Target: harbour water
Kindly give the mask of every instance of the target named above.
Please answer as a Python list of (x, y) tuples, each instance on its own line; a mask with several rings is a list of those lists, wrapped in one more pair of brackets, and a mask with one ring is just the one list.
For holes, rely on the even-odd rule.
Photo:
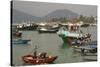
[[(19, 65), (17, 66), (22, 65), (24, 64), (21, 57), (28, 54), (32, 53), (34, 49), (34, 46), (37, 45), (38, 49), (37, 48), (38, 53), (43, 52), (47, 52), (49, 56), (50, 55), (57, 56), (59, 57), (54, 61), (54, 65), (56, 63), (67, 63), (82, 62), (87, 62), (82, 59), (83, 58), (80, 53), (77, 53), (73, 51), (72, 47), (68, 46), (68, 45), (63, 43), (62, 39), (55, 33), (38, 33), (38, 31), (22, 31), (22, 39), (30, 39), (31, 41), (27, 44), (20, 44), (16, 45), (12, 44), (12, 48), (13, 52), (12, 54), (13, 62), (14, 65)], [(97, 40), (97, 27), (88, 27), (84, 28), (81, 28), (81, 29), (84, 33), (88, 32), (92, 34), (91, 40), (92, 38), (93, 42), (95, 40)]]

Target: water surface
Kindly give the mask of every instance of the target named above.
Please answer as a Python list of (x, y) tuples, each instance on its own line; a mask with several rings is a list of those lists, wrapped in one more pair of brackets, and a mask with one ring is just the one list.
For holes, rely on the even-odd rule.
[[(24, 55), (32, 53), (34, 49), (34, 46), (37, 45), (38, 47), (38, 53), (41, 52), (47, 52), (48, 54), (49, 55), (58, 56), (57, 61), (56, 59), (54, 63), (69, 63), (80, 62), (84, 62), (82, 58), (83, 58), (80, 53), (73, 52), (73, 49), (69, 46), (68, 45), (63, 43), (62, 39), (55, 33), (44, 33), (40, 34), (36, 31), (23, 31), (22, 39), (28, 39), (32, 40), (28, 43), (30, 44), (19, 44), (15, 45), (13, 44), (12, 46), (13, 52), (12, 56), (13, 54), (13, 64), (16, 65), (23, 65), (23, 60), (22, 62), (21, 56), (25, 56)], [(93, 41), (96, 40), (97, 40), (97, 28), (95, 27), (89, 27), (85, 28), (81, 28), (81, 30), (85, 33), (87, 33), (88, 32), (92, 34), (92, 37), (91, 37)]]

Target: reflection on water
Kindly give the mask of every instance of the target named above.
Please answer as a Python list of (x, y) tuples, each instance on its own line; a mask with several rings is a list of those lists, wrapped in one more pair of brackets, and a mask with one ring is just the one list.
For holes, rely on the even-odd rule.
[[(49, 56), (50, 55), (58, 56), (57, 61), (56, 59), (54, 63), (66, 63), (79, 62), (83, 62), (82, 58), (83, 58), (80, 53), (75, 52), (71, 46), (64, 43), (63, 42), (62, 40), (56, 33), (52, 34), (46, 33), (46, 34), (44, 33), (40, 34), (36, 31), (23, 31), (22, 39), (29, 39), (32, 41), (28, 44), (24, 44), (14, 45), (13, 43), (12, 47), (13, 46), (12, 50), (13, 48), (13, 64), (16, 65), (26, 65), (28, 64), (24, 64), (21, 58), (21, 56), (23, 56), (27, 54), (33, 53), (34, 46), (37, 45), (38, 47), (38, 53), (41, 52), (47, 52)], [(87, 29), (88, 28), (82, 28), (82, 31), (86, 33), (88, 29), (88, 31), (88, 32), (92, 34), (92, 40), (96, 40), (97, 39), (97, 35), (95, 34), (97, 34), (96, 27), (90, 27)]]

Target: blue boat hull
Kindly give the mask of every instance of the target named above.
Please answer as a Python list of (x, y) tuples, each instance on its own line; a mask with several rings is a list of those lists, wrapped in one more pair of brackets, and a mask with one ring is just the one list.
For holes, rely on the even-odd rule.
[(26, 44), (31, 40), (19, 40), (17, 41), (13, 41), (12, 44)]

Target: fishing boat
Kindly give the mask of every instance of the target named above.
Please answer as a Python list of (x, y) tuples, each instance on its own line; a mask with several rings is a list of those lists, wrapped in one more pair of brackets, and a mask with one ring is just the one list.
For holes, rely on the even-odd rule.
[(83, 60), (88, 61), (97, 61), (97, 41), (95, 41), (88, 43), (88, 46), (87, 47), (92, 49), (84, 49), (87, 50), (86, 54), (83, 50)]
[(18, 31), (12, 33), (13, 37), (21, 37), (22, 36), (22, 32)]
[(77, 47), (79, 46), (75, 46), (73, 47), (75, 51), (81, 52), (82, 54), (87, 55), (95, 55), (97, 52), (97, 41), (94, 41), (90, 42), (82, 46)]
[(54, 62), (57, 58), (57, 56), (53, 56), (49, 55), (50, 56), (45, 55), (48, 53), (44, 52), (38, 54), (40, 55), (37, 55), (37, 49), (36, 51), (37, 48), (35, 46), (34, 53), (33, 54), (29, 54), (24, 56), (22, 56), (22, 60), (26, 63), (31, 64), (48, 64)]
[(89, 33), (85, 34), (84, 35), (80, 29), (80, 25), (78, 24), (68, 24), (68, 27), (66, 28), (64, 27), (60, 29), (57, 33), (59, 36), (60, 37), (61, 37), (64, 43), (67, 43), (72, 45), (73, 44), (83, 44), (84, 42), (84, 40), (86, 40), (90, 39), (91, 35)]
[(38, 32), (41, 33), (56, 33), (58, 31), (59, 27), (59, 25), (58, 24), (48, 23), (40, 23), (37, 28)]
[[(69, 24), (67, 28), (63, 27), (60, 29), (59, 30), (57, 33), (59, 36), (60, 37), (61, 37), (64, 43), (72, 44), (73, 43), (76, 41), (77, 41), (77, 39), (82, 37), (83, 36), (82, 33), (81, 34), (78, 30), (79, 26), (71, 24)], [(74, 28), (75, 28), (75, 29), (74, 30)]]
[(26, 40), (20, 39), (13, 39), (12, 42), (12, 44), (26, 44), (31, 40)]
[(22, 32), (17, 30), (17, 26), (12, 26), (12, 37), (16, 38), (17, 37), (18, 38), (22, 36)]
[(55, 33), (59, 30), (57, 29), (49, 29), (45, 28), (41, 28), (37, 31), (40, 33)]

